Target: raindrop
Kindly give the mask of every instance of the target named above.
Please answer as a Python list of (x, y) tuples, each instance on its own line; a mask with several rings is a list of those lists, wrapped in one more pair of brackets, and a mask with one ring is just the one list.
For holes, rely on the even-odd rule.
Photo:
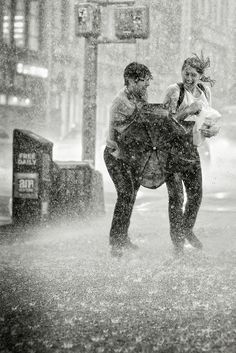
[(74, 345), (70, 342), (64, 342), (63, 344), (63, 348), (66, 349), (71, 349), (73, 346)]

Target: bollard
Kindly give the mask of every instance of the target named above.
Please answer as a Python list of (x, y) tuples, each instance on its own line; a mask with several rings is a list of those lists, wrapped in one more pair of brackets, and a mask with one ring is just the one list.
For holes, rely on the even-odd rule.
[(56, 161), (54, 168), (55, 172), (54, 177), (54, 182), (52, 190), (51, 203), (50, 211), (53, 218), (56, 218), (61, 215), (72, 217), (84, 213), (88, 209), (89, 205), (89, 196), (91, 181), (91, 169), (89, 164), (81, 162), (61, 161)]
[(104, 202), (102, 178), (99, 172), (95, 171), (91, 165), (87, 162), (69, 161), (56, 161), (54, 165), (54, 179), (52, 191), (50, 212), (54, 219), (62, 215), (63, 216), (71, 218), (82, 215), (93, 213), (97, 214), (100, 213), (104, 213)]
[(22, 225), (32, 225), (43, 221), (47, 221), (50, 217), (49, 207), (50, 199), (50, 195), (52, 184), (51, 180), (52, 174), (52, 155), (53, 143), (42, 137), (30, 131), (26, 130), (15, 129), (13, 132), (13, 181), (12, 204), (12, 220), (13, 224)]

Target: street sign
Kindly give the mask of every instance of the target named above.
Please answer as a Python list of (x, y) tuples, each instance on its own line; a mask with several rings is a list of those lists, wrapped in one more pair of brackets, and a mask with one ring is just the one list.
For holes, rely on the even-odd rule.
[(38, 199), (38, 173), (15, 173), (14, 176), (14, 186), (15, 184), (14, 191), (14, 197), (24, 199), (24, 198), (33, 199)]
[(101, 31), (101, 16), (99, 7), (97, 5), (88, 3), (79, 3), (75, 5), (75, 30), (76, 36), (83, 36), (85, 37), (90, 36), (94, 36), (96, 37), (100, 35)]
[(115, 10), (115, 33), (118, 38), (122, 39), (143, 38), (144, 39), (149, 36), (149, 8), (145, 6), (136, 6), (134, 7), (117, 7)]

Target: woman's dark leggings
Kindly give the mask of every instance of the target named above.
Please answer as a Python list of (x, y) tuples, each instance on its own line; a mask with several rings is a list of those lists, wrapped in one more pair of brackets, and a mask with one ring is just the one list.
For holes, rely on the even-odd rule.
[(116, 159), (109, 151), (109, 148), (106, 147), (104, 151), (104, 160), (108, 171), (115, 186), (117, 193), (117, 199), (114, 211), (113, 216), (110, 232), (110, 245), (120, 245), (124, 244), (127, 240), (128, 234), (128, 229), (130, 224), (130, 220), (138, 189), (139, 189), (140, 185), (139, 181), (135, 175), (135, 170), (130, 166), (120, 159)]
[[(167, 178), (166, 182), (169, 198), (169, 211), (170, 233), (171, 238), (173, 243), (177, 246), (179, 242), (182, 242), (185, 236), (191, 233), (195, 224), (198, 212), (201, 204), (202, 198), (202, 174), (201, 169), (200, 158), (195, 165), (183, 170), (181, 173), (172, 174)], [(184, 210), (183, 208), (184, 198), (183, 187), (184, 183), (187, 197), (187, 201)]]

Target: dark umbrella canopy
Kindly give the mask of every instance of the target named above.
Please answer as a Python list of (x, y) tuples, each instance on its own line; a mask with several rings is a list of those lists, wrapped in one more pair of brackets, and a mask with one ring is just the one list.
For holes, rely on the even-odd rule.
[(123, 158), (125, 159), (127, 163), (131, 164), (135, 167), (142, 186), (149, 188), (156, 188), (162, 185), (165, 181), (168, 170), (168, 165), (170, 158), (170, 156), (173, 152), (174, 140), (180, 136), (185, 135), (185, 130), (181, 125), (169, 116), (168, 111), (163, 104), (145, 104), (139, 112), (133, 122), (120, 137), (120, 146)]

